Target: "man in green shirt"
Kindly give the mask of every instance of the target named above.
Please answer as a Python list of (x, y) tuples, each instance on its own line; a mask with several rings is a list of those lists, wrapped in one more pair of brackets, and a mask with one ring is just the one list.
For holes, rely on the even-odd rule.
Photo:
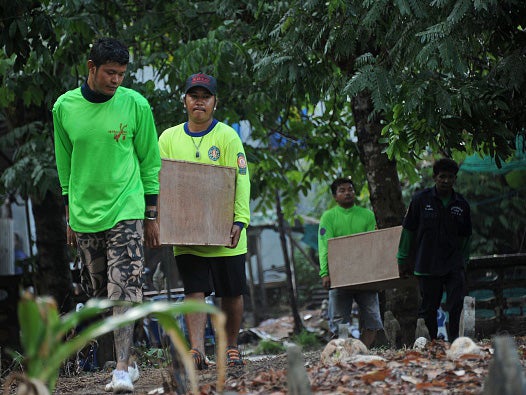
[[(65, 204), (68, 244), (77, 247), (85, 280), (84, 287), (89, 297), (107, 297), (112, 300), (142, 302), (143, 238), (148, 247), (159, 247), (159, 228), (155, 220), (159, 182), (160, 158), (153, 115), (148, 101), (137, 92), (120, 86), (123, 80), (129, 60), (129, 50), (118, 40), (111, 38), (102, 38), (95, 41), (91, 49), (88, 62), (88, 79), (82, 86), (67, 92), (58, 98), (53, 108), (56, 164)], [(106, 390), (118, 393), (133, 391), (133, 383), (139, 376), (137, 368), (128, 364), (133, 336), (133, 325), (114, 331), (117, 365)], [(124, 313), (128, 307), (115, 307), (112, 314), (117, 315)]]
[[(376, 224), (374, 213), (370, 210), (355, 205), (355, 190), (352, 181), (348, 178), (338, 178), (331, 185), (331, 191), (337, 205), (323, 213), (320, 221), (318, 239), (320, 270), (319, 274), (324, 288), (329, 290), (329, 328), (334, 336), (338, 335), (338, 322), (349, 324), (353, 301), (357, 303), (359, 308), (361, 332), (360, 338), (367, 347), (371, 346), (374, 341), (377, 330), (383, 329), (380, 313), (378, 296), (377, 292), (363, 291), (356, 291), (343, 288), (331, 289), (331, 280), (328, 265), (328, 240), (332, 238), (375, 230)], [(352, 265), (363, 265), (366, 271), (366, 262), (348, 262)], [(335, 319), (338, 315), (342, 317), (341, 322)]]
[[(227, 362), (229, 366), (243, 366), (243, 361), (237, 347), (243, 312), (243, 295), (248, 293), (245, 269), (245, 257), (247, 250), (246, 228), (250, 219), (249, 199), (250, 195), (250, 182), (244, 148), (240, 138), (233, 128), (213, 118), (218, 103), (217, 92), (217, 80), (212, 76), (199, 73), (190, 76), (186, 81), (183, 100), (188, 117), (188, 121), (165, 130), (159, 137), (160, 157), (213, 165), (229, 166), (236, 168), (234, 212), (230, 244), (226, 246), (208, 246), (204, 245), (178, 246), (174, 248), (178, 270), (182, 278), (185, 291), (185, 298), (203, 301), (205, 297), (215, 291), (215, 296), (221, 299), (221, 308), (226, 315), (227, 349)], [(208, 364), (204, 354), (204, 337), (206, 314), (196, 313), (185, 316), (191, 345), (191, 353), (196, 369), (201, 370), (206, 369)]]

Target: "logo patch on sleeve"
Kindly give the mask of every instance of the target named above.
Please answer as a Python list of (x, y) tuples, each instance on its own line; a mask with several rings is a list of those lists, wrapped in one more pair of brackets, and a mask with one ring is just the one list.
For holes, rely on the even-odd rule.
[(326, 229), (325, 228), (321, 228), (320, 231), (320, 235), (323, 235), (321, 236), (325, 235), (326, 231)]
[(237, 161), (238, 171), (240, 175), (245, 175), (247, 172), (247, 164), (246, 159), (244, 154), (240, 152), (240, 153), (237, 154)]

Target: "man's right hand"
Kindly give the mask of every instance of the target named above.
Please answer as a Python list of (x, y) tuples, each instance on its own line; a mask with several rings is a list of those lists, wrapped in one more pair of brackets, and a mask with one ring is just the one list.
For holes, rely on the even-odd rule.
[(401, 278), (407, 278), (411, 276), (412, 275), (410, 265), (406, 264), (398, 264), (398, 270), (400, 279)]
[(152, 220), (144, 219), (144, 241), (146, 246), (150, 248), (157, 248), (161, 246), (160, 239), (160, 231), (158, 222), (156, 220)]
[(76, 245), (77, 240), (76, 239), (76, 235), (75, 233), (68, 224), (66, 224), (67, 234), (67, 245), (70, 246), (75, 247)]
[(331, 286), (331, 283), (330, 276), (326, 276), (322, 277), (322, 285), (325, 289), (329, 290)]

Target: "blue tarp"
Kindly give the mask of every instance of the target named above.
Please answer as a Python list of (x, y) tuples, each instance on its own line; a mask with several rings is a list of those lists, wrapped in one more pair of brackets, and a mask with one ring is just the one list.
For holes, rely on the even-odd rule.
[(319, 224), (305, 224), (304, 227), (304, 233), (302, 238), (301, 241), (310, 247), (317, 251), (318, 249), (318, 232)]
[(501, 164), (501, 169), (497, 166), (494, 159), (489, 156), (482, 157), (478, 154), (472, 155), (466, 158), (460, 167), (460, 170), (476, 173), (482, 173), (505, 174), (515, 170), (526, 170), (526, 151), (523, 142), (523, 136), (517, 136), (516, 143), (517, 150), (511, 159)]

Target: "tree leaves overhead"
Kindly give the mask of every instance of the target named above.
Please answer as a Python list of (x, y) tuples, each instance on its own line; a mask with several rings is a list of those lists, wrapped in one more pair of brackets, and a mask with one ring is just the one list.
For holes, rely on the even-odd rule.
[[(350, 98), (362, 91), (369, 92), (377, 115), (384, 120), (384, 138), (388, 145), (386, 153), (404, 163), (413, 163), (426, 148), (440, 153), (459, 150), (484, 152), (503, 159), (513, 150), (516, 133), (524, 133), (525, 112), (526, 41), (521, 18), (526, 12), (523, 0), (437, 0), (430, 2), (407, 0), (350, 2), (339, 0), (322, 0), (267, 2), (257, 0), (193, 1), (163, 2), (157, 0), (92, 2), (79, 0), (35, 2), (24, 0), (15, 3), (0, 0), (1, 18), (0, 98), (8, 124), (17, 127), (37, 121), (45, 123), (44, 135), (51, 140), (50, 109), (57, 96), (85, 79), (88, 46), (97, 35), (115, 35), (131, 46), (133, 58), (125, 84), (142, 92), (152, 103), (159, 132), (186, 119), (180, 99), (182, 85), (188, 75), (201, 70), (216, 75), (219, 83), (218, 117), (230, 123), (250, 121), (252, 137), (259, 144), (246, 150), (256, 160), (253, 169), (254, 177), (268, 187), (286, 189), (295, 184), (287, 182), (287, 172), (301, 172), (305, 177), (294, 186), (290, 196), (334, 175), (351, 172), (359, 179), (363, 179), (355, 145), (350, 137), (354, 121), (350, 109)], [(263, 154), (260, 147), (268, 148), (277, 133), (289, 142)], [(48, 170), (38, 174), (52, 175), (53, 160), (41, 163)], [(56, 185), (55, 179), (45, 185)]]
[(49, 135), (43, 129), (48, 126), (40, 122), (36, 122), (11, 130), (0, 140), (0, 149), (17, 144), (18, 146), (14, 153), (13, 158), (14, 164), (5, 171), (2, 175), (4, 186), (8, 191), (17, 191), (23, 196), (33, 195), (34, 199), (42, 199), (45, 195), (47, 191), (56, 189), (57, 185), (52, 182), (58, 177), (55, 165), (53, 153), (53, 146), (49, 144)]
[[(418, 23), (416, 36), (421, 38), (423, 46), (416, 56), (417, 61), (404, 75), (404, 80), (395, 99), (404, 108), (400, 115), (386, 128), (385, 133), (392, 133), (403, 123), (403, 128), (412, 127), (411, 117), (426, 120), (440, 139), (419, 138), (420, 146), (427, 144), (437, 150), (454, 150), (481, 151), (496, 157), (497, 161), (510, 155), (514, 149), (514, 141), (517, 134), (524, 133), (524, 118), (519, 108), (524, 105), (525, 48), (525, 37), (518, 18), (524, 11), (525, 6), (522, 2), (512, 1), (501, 2), (491, 1), (479, 1), (474, 4), (469, 1), (438, 1), (431, 4), (427, 18)], [(415, 95), (412, 87), (416, 81), (423, 89), (424, 97), (420, 94)], [(465, 141), (459, 141), (458, 135), (467, 134)], [(508, 76), (513, 73), (516, 82), (511, 82)], [(401, 53), (400, 57), (409, 58)], [(516, 61), (520, 57), (523, 63)]]

